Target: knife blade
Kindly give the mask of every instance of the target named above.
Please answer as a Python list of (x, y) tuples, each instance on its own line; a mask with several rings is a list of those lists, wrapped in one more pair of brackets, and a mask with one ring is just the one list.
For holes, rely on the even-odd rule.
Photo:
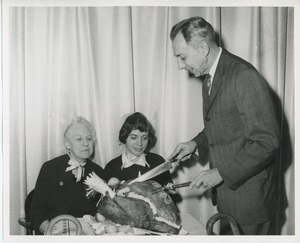
[(144, 174), (131, 181), (129, 184), (130, 185), (135, 182), (142, 182), (148, 180), (169, 170), (173, 168), (172, 163), (171, 161), (165, 161), (165, 162), (150, 170)]

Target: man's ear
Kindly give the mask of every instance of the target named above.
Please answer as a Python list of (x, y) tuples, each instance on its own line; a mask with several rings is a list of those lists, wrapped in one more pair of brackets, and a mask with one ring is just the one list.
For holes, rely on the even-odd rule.
[(205, 56), (209, 56), (208, 55), (210, 51), (210, 47), (206, 41), (201, 41), (200, 46), (201, 50), (204, 54)]

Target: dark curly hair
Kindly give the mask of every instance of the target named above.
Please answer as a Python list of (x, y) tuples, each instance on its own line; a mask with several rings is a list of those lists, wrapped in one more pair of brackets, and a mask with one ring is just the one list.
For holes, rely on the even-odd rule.
[(125, 144), (128, 137), (132, 130), (138, 130), (142, 132), (148, 132), (148, 144), (151, 145), (155, 138), (155, 130), (147, 119), (142, 113), (136, 112), (131, 115), (127, 117), (121, 128), (119, 132), (119, 141), (124, 144)]

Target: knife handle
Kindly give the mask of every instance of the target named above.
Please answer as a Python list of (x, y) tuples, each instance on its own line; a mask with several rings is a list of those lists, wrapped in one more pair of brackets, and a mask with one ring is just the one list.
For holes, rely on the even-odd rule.
[(192, 181), (188, 181), (190, 182), (180, 183), (182, 184), (177, 184), (173, 186), (176, 190), (176, 188), (186, 187), (190, 185)]
[(174, 157), (172, 159), (168, 160), (170, 163), (181, 162), (179, 160)]

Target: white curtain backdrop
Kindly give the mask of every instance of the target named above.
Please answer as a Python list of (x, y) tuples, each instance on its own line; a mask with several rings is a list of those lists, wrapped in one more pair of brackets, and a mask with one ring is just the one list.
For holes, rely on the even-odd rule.
[[(108, 161), (119, 155), (121, 151), (118, 141), (118, 133), (121, 125), (127, 115), (135, 111), (143, 112), (149, 119), (157, 132), (157, 142), (153, 150), (167, 158), (179, 142), (190, 140), (203, 128), (202, 113), (201, 81), (178, 69), (176, 60), (173, 55), (169, 33), (173, 25), (182, 19), (194, 16), (202, 16), (213, 25), (219, 36), (219, 42), (222, 47), (252, 63), (262, 74), (273, 89), (278, 101), (278, 109), (282, 115), (282, 145), (278, 157), (278, 203), (277, 222), (278, 234), (294, 234), (294, 159), (293, 155), (294, 137), (294, 42), (294, 13), (293, 8), (257, 7), (137, 7), (10, 7), (9, 12), (9, 76), (8, 85), (9, 105), (9, 130), (6, 131), (10, 148), (7, 152), (9, 157), (9, 184), (10, 194), (9, 203), (10, 235), (24, 234), (24, 230), (17, 224), (17, 219), (24, 216), (24, 202), (27, 194), (34, 188), (39, 170), (45, 161), (65, 153), (62, 141), (62, 135), (66, 127), (74, 116), (82, 115), (94, 124), (97, 132), (97, 142), (94, 161), (104, 168)], [(212, 206), (209, 191), (201, 197), (196, 190), (179, 189), (182, 200), (178, 205), (180, 211), (190, 213), (204, 224), (210, 216), (216, 212), (216, 208)], [(174, 182), (183, 182), (191, 180), (201, 169), (209, 167), (203, 159), (199, 162), (193, 159), (173, 171)]]

